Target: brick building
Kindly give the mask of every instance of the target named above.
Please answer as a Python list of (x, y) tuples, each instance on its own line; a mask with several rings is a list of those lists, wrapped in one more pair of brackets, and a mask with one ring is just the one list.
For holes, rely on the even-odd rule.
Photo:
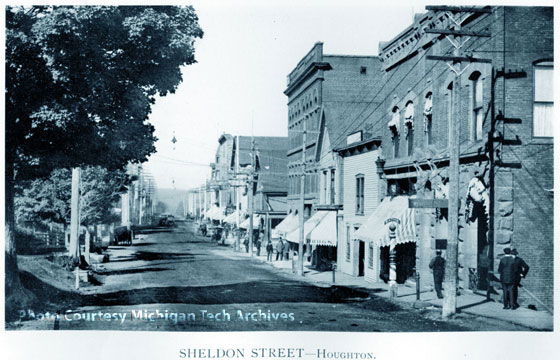
[[(458, 121), (461, 127), (460, 148), (459, 285), (462, 289), (495, 293), (495, 272), (504, 247), (515, 247), (532, 268), (519, 295), (522, 302), (553, 309), (553, 140), (552, 135), (553, 9), (548, 7), (486, 7), (488, 13), (451, 13), (429, 11), (415, 17), (414, 23), (393, 39), (380, 45), (380, 57), (383, 61), (382, 89), (370, 98), (379, 104), (370, 106), (367, 118), (349, 117), (346, 121), (382, 137), (384, 163), (383, 180), (387, 182), (387, 192), (381, 196), (399, 197), (448, 198), (448, 121)], [(403, 259), (421, 274), (424, 284), (430, 283), (430, 272), (427, 266), (436, 249), (446, 247), (448, 215), (446, 209), (415, 209), (415, 239), (408, 237), (400, 243), (396, 253), (407, 252)], [(452, 55), (452, 47), (444, 35), (426, 33), (426, 29), (453, 29), (452, 17), (461, 24), (462, 30), (476, 33), (489, 32), (489, 37), (472, 36), (463, 47), (463, 52), (475, 58), (489, 59), (489, 63), (470, 63), (460, 76), (459, 107), (452, 98), (455, 76), (444, 61), (427, 60), (428, 55)], [(379, 233), (363, 236), (381, 251), (373, 261), (382, 264), (387, 253), (382, 239), (387, 228), (381, 228)]]
[[(380, 61), (377, 57), (369, 56), (328, 55), (323, 53), (323, 44), (319, 41), (302, 59), (288, 76), (288, 85), (284, 92), (288, 97), (288, 135), (289, 139), (288, 162), (288, 207), (290, 213), (297, 214), (300, 206), (301, 182), (301, 174), (304, 170), (302, 159), (303, 139), (303, 131), (306, 130), (305, 161), (304, 219), (310, 219), (317, 209), (337, 212), (341, 208), (343, 188), (342, 181), (342, 165), (340, 156), (333, 150), (345, 144), (348, 125), (343, 120), (358, 109), (364, 109), (371, 104), (365, 96), (376, 92), (379, 88)], [(336, 245), (329, 241), (318, 239), (309, 239), (316, 247)], [(333, 257), (333, 252), (323, 248), (325, 257)], [(364, 112), (358, 119), (365, 119)], [(332, 222), (332, 214), (327, 218)], [(320, 214), (321, 219), (326, 214)]]

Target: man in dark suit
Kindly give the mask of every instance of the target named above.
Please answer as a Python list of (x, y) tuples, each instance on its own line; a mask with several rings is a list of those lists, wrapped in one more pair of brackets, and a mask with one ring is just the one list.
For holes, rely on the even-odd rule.
[(444, 276), (445, 260), (441, 256), (442, 253), (441, 250), (436, 250), (436, 256), (430, 261), (429, 268), (433, 270), (434, 285), (438, 298), (443, 298), (442, 289), (442, 284)]
[(520, 284), (521, 278), (525, 278), (529, 270), (529, 266), (522, 258), (518, 256), (518, 251), (514, 248), (511, 252), (513, 256), (514, 260), (514, 265), (515, 279), (513, 289), (513, 310), (518, 309), (519, 305), (517, 301), (518, 297), (518, 288), (523, 286)]
[(504, 248), (504, 255), (500, 261), (498, 271), (500, 274), (500, 280), (502, 285), (503, 293), (503, 299), (504, 309), (511, 309), (513, 304), (513, 288), (515, 280), (514, 258), (511, 254), (511, 248)]

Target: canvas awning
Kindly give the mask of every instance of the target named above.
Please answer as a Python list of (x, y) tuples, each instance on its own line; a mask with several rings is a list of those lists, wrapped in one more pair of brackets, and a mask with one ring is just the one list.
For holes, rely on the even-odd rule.
[(243, 211), (239, 210), (240, 211), (236, 210), (234, 212), (225, 217), (223, 221), (226, 223), (232, 224), (236, 224), (237, 220), (237, 213), (239, 213), (239, 218), (241, 223), (245, 218), (245, 215)]
[(216, 206), (214, 206), (206, 212), (206, 217), (213, 220), (220, 220), (224, 219), (224, 209), (221, 208)]
[(417, 237), (416, 233), (414, 209), (408, 207), (409, 196), (399, 196), (392, 198), (386, 196), (383, 200), (362, 226), (354, 233), (354, 239), (369, 242), (373, 242), (379, 247), (390, 245), (391, 240), (389, 235), (390, 231), (389, 226), (392, 224), (396, 225), (395, 234), (395, 244), (400, 244), (410, 242), (416, 242)]
[[(312, 216), (304, 223), (304, 239), (308, 239), (310, 234), (316, 227), (323, 218), (327, 215), (327, 211), (318, 211)], [(293, 230), (286, 235), (287, 240), (293, 243), (299, 243), (299, 236), (300, 230), (299, 226)]]
[(336, 211), (319, 211), (326, 213), (317, 226), (311, 232), (310, 237), (309, 235), (311, 245), (333, 246), (337, 246), (337, 222)]
[[(260, 215), (256, 214), (253, 214), (253, 229), (257, 229), (260, 219)], [(249, 221), (250, 217), (249, 217), (246, 219), (241, 223), (240, 222), (239, 228), (248, 229), (249, 227)]]
[[(299, 224), (299, 217), (294, 214), (295, 213), (291, 213), (288, 215), (274, 228), (273, 232), (273, 237), (279, 237), (280, 235), (284, 236), (289, 232), (290, 232), (296, 228)], [(277, 233), (277, 236), (274, 236), (275, 234), (274, 233)]]

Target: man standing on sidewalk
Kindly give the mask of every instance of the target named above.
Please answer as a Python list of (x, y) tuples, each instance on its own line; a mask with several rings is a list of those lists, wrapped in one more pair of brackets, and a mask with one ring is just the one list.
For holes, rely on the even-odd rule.
[(498, 271), (500, 274), (500, 280), (502, 284), (503, 294), (503, 309), (511, 309), (513, 305), (513, 289), (515, 280), (514, 261), (510, 248), (504, 248), (504, 255), (500, 261)]
[(267, 261), (272, 261), (273, 250), (273, 246), (271, 241), (269, 239), (266, 246), (267, 256)]
[(522, 286), (520, 282), (522, 277), (525, 278), (529, 270), (529, 266), (522, 258), (518, 256), (518, 251), (514, 248), (511, 252), (513, 256), (514, 260), (514, 265), (515, 279), (513, 287), (513, 305), (512, 309), (516, 310), (519, 306), (517, 299), (518, 299), (518, 289)]
[(433, 270), (434, 285), (438, 298), (443, 298), (442, 289), (442, 284), (444, 276), (445, 260), (441, 256), (442, 253), (440, 249), (436, 251), (436, 256), (430, 261), (429, 268)]

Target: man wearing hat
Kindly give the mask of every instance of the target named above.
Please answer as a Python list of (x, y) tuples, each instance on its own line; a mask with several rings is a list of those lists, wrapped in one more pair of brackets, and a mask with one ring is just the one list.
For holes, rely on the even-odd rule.
[(429, 268), (433, 270), (434, 285), (438, 298), (443, 298), (442, 289), (442, 284), (444, 276), (445, 260), (441, 256), (442, 253), (440, 249), (436, 251), (436, 256), (430, 261)]
[(503, 294), (503, 299), (504, 309), (511, 309), (513, 305), (513, 290), (515, 279), (514, 259), (511, 253), (511, 248), (504, 248), (504, 255), (501, 259), (499, 264), (498, 271), (500, 274), (500, 280), (502, 284)]
[(520, 307), (517, 301), (518, 297), (518, 288), (522, 286), (520, 282), (522, 277), (525, 278), (529, 270), (529, 266), (522, 258), (518, 256), (518, 252), (515, 248), (510, 252), (513, 256), (514, 260), (514, 267), (515, 279), (513, 289), (513, 309)]

